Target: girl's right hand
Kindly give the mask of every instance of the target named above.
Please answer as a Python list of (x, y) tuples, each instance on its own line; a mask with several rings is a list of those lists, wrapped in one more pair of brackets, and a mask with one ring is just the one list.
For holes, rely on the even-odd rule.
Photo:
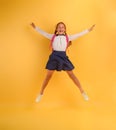
[(35, 25), (32, 21), (31, 25), (35, 30), (36, 26)]

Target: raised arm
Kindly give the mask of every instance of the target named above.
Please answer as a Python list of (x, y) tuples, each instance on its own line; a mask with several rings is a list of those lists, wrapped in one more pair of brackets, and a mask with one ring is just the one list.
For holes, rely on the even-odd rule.
[(51, 39), (53, 36), (53, 34), (50, 34), (44, 31), (38, 27), (33, 23), (31, 23), (31, 26), (38, 32), (45, 37), (51, 40)]
[(79, 33), (73, 35), (69, 35), (69, 41), (75, 40), (76, 39), (88, 33), (93, 30), (93, 29), (95, 26), (96, 25), (92, 25), (90, 28), (83, 31)]

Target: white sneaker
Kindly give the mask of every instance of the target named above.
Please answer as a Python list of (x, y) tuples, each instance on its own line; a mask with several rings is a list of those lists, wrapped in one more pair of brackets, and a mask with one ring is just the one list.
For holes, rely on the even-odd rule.
[(43, 95), (40, 94), (36, 99), (35, 101), (38, 102), (40, 101)]
[(87, 102), (89, 99), (88, 95), (84, 92), (83, 91), (82, 95)]

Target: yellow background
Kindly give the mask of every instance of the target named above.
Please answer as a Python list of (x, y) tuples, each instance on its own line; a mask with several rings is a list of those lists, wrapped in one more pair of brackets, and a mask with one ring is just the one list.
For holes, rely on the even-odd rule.
[[(30, 1), (22, 0), (0, 0), (0, 129), (3, 130), (71, 130), (116, 130), (116, 53), (116, 0), (50, 0), (28, 0)], [(97, 24), (94, 30), (88, 34), (74, 41), (72, 46), (70, 47), (68, 55), (75, 66), (74, 74), (76, 74), (84, 88), (87, 92), (91, 100), (85, 103), (79, 91), (68, 77), (65, 72), (55, 72), (47, 88), (46, 88), (44, 96), (40, 103), (36, 104), (34, 101), (41, 87), (41, 85), (46, 73), (45, 66), (50, 53), (49, 46), (49, 41), (31, 28), (30, 23), (33, 22), (38, 26), (49, 33), (53, 33), (56, 25), (59, 21), (63, 21), (67, 26), (67, 34), (73, 34), (79, 32), (89, 27), (94, 24)]]

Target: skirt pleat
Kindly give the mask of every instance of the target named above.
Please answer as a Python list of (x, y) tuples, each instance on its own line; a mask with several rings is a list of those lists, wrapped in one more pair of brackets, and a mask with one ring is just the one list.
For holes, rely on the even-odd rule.
[(66, 52), (64, 51), (53, 51), (51, 55), (49, 57), (48, 61), (46, 65), (46, 69), (51, 70), (55, 70), (60, 71), (62, 70), (67, 71), (65, 70), (69, 71), (74, 69), (74, 66), (71, 62), (66, 54)]

